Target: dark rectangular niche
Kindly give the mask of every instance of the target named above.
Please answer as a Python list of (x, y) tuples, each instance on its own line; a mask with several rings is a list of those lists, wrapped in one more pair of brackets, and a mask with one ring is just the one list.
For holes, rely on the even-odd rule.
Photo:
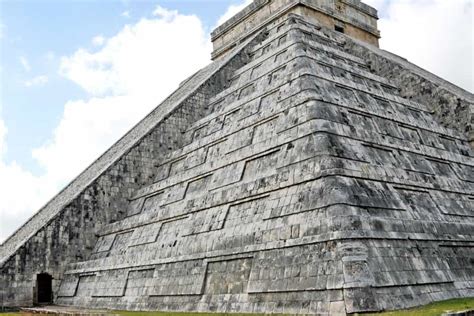
[(340, 26), (335, 25), (334, 29), (336, 29), (334, 30), (341, 33), (345, 33), (344, 28)]

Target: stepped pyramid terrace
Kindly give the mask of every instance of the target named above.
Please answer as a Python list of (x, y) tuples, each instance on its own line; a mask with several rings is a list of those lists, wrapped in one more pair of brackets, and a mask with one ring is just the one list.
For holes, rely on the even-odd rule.
[(400, 309), (446, 299), (474, 296), (474, 95), (378, 47), (377, 10), (357, 0), (257, 0), (212, 32), (213, 62), (184, 81), (180, 87), (43, 207), (0, 246), (0, 297), (2, 306), (28, 306), (44, 302), (79, 307), (136, 310), (238, 312), (338, 315)]

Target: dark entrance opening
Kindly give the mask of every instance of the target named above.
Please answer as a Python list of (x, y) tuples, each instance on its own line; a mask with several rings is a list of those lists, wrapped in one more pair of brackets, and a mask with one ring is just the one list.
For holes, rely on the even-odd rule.
[(339, 26), (335, 25), (335, 31), (339, 32), (344, 33), (344, 28)]
[(52, 303), (52, 276), (46, 273), (41, 273), (37, 275), (37, 300), (38, 304), (48, 304)]

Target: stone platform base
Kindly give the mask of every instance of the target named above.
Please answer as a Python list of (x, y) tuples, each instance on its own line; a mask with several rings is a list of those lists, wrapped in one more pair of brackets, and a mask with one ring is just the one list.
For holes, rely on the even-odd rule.
[(105, 315), (109, 316), (114, 314), (108, 311), (104, 310), (91, 310), (83, 308), (72, 307), (68, 306), (49, 305), (47, 306), (38, 307), (30, 308), (21, 308), (21, 311), (30, 314), (47, 314), (52, 315), (50, 314), (61, 315), (72, 315), (76, 316), (81, 315), (91, 315), (100, 316)]

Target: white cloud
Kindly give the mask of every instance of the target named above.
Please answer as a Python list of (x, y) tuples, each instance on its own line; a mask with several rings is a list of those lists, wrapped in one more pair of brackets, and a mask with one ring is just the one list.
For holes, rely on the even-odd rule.
[(50, 183), (46, 177), (38, 177), (32, 174), (15, 162), (7, 164), (0, 162), (0, 178), (6, 181), (0, 180), (0, 189), (2, 193), (2, 200), (0, 206), (0, 242), (7, 237), (18, 227), (23, 223), (37, 210), (48, 201), (58, 189), (57, 184)]
[(102, 46), (104, 44), (105, 40), (105, 39), (102, 35), (99, 35), (95, 36), (92, 40), (93, 45), (98, 46)]
[(176, 83), (191, 74), (199, 66), (203, 66), (208, 63), (211, 49), (208, 36), (200, 20), (195, 16), (183, 15), (158, 7), (154, 14), (158, 17), (153, 19), (142, 19), (134, 25), (127, 25), (114, 37), (107, 39), (106, 45), (98, 52), (90, 52), (84, 49), (80, 49), (71, 56), (62, 58), (61, 65), (61, 74), (75, 82), (92, 95), (96, 96), (111, 95), (138, 95), (142, 94), (153, 95), (156, 100), (161, 99), (176, 87)]
[(178, 11), (174, 10), (169, 10), (158, 5), (153, 12), (153, 15), (157, 17), (166, 21), (169, 21), (177, 16), (178, 16)]
[[(63, 186), (78, 174), (137, 122), (156, 106), (178, 86), (180, 82), (200, 68), (209, 63), (211, 48), (209, 37), (201, 22), (196, 16), (184, 15), (158, 7), (153, 18), (141, 20), (135, 24), (126, 26), (114, 36), (106, 39), (98, 51), (79, 49), (72, 55), (61, 58), (60, 73), (83, 88), (90, 95), (82, 100), (70, 100), (65, 105), (62, 117), (47, 143), (32, 151), (32, 155), (45, 172), (40, 176), (36, 176), (23, 169), (16, 163), (5, 164), (0, 156), (0, 191), (2, 195), (0, 202), (0, 241), (8, 236), (32, 214), (36, 211)], [(0, 145), (4, 138), (0, 133)]]
[(245, 0), (239, 4), (235, 5), (231, 5), (223, 15), (219, 17), (219, 18), (215, 26), (216, 27), (220, 26), (222, 24), (239, 12), (253, 1), (254, 0)]
[(129, 11), (125, 11), (121, 13), (121, 16), (125, 18), (130, 18), (130, 12)]
[(147, 97), (131, 96), (110, 96), (108, 97), (94, 98), (87, 100), (70, 101), (66, 104), (62, 118), (55, 130), (49, 143), (33, 150), (33, 156), (46, 171), (49, 178), (55, 183), (64, 184), (84, 170), (86, 166), (92, 162), (135, 123), (157, 104)]
[(31, 67), (27, 58), (23, 56), (22, 55), (19, 59), (20, 64), (21, 64), (25, 71), (29, 72), (30, 70), (31, 72)]
[(28, 80), (27, 79), (24, 83), (25, 86), (27, 87), (40, 86), (45, 85), (48, 81), (48, 77), (45, 75), (40, 75)]
[(36, 177), (28, 171), (24, 169), (14, 161), (9, 163), (4, 162), (4, 156), (7, 152), (6, 141), (7, 129), (3, 121), (0, 116), (0, 192), (2, 192), (2, 197), (0, 203), (0, 242), (7, 237), (10, 233), (31, 216), (32, 212), (36, 210), (48, 200), (54, 193), (58, 189), (56, 184), (49, 182), (46, 177)]
[[(473, 73), (474, 69), (473, 38), (473, 3), (469, 0), (426, 0), (422, 1), (416, 0), (406, 0), (404, 1), (392, 1), (386, 4), (386, 10), (379, 21), (379, 27), (382, 37), (380, 44), (382, 48), (407, 59), (417, 65), (465, 89), (474, 91)], [(370, 1), (380, 5), (384, 0), (370, 0)]]
[(380, 11), (389, 0), (365, 0), (362, 2), (377, 9), (379, 12), (380, 14)]
[(7, 129), (3, 120), (0, 117), (0, 158), (5, 154), (6, 150), (6, 139)]

